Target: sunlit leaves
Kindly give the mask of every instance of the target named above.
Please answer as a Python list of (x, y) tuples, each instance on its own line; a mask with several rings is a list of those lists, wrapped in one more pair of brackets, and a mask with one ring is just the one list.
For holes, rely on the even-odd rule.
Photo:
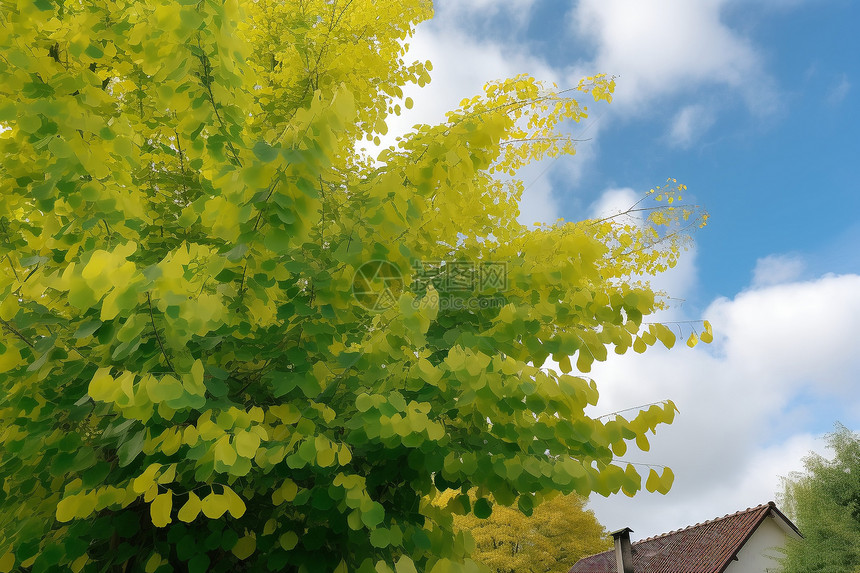
[(179, 520), (188, 523), (192, 522), (198, 515), (202, 509), (202, 504), (200, 498), (192, 491), (188, 493), (188, 499), (178, 512), (177, 516)]
[(171, 513), (173, 505), (173, 496), (172, 492), (168, 491), (166, 493), (158, 494), (150, 504), (150, 515), (152, 520), (152, 524), (157, 527), (165, 527), (171, 520)]
[(476, 511), (473, 515), (455, 516), (454, 521), (457, 528), (468, 532), (474, 537), (476, 548), (472, 557), (494, 571), (519, 570), (566, 570), (582, 557), (603, 551), (610, 545), (605, 529), (597, 522), (592, 512), (584, 509), (585, 498), (572, 494), (552, 497), (541, 503), (528, 518), (516, 508), (495, 505), (489, 519), (483, 519), (478, 514), (482, 499), (477, 499), (474, 504)]
[[(451, 511), (490, 519), (509, 508), (532, 514), (557, 491), (636, 494), (642, 478), (619, 458), (632, 447), (647, 450), (658, 427), (673, 420), (675, 405), (661, 402), (629, 417), (586, 415), (599, 399), (597, 382), (580, 376), (614, 353), (713, 337), (710, 326), (651, 324), (662, 300), (646, 285), (629, 281), (670, 268), (681, 251), (684, 226), (704, 222), (674, 182), (655, 191), (662, 201), (637, 207), (648, 216), (525, 227), (516, 219), (524, 182), (507, 177), (531, 162), (576, 152), (577, 123), (588, 115), (583, 99), (610, 101), (615, 81), (599, 74), (565, 90), (525, 75), (491, 83), (435, 126), (421, 126), (373, 159), (360, 147), (391, 130), (390, 114), (414, 107), (403, 87), (430, 82), (431, 63), (404, 61), (413, 26), (432, 13), (429, 3), (384, 0), (370, 11), (355, 3), (214, 2), (17, 3), (4, 12), (0, 32), (0, 285), (0, 473), (5, 491), (0, 568), (186, 570), (280, 570), (314, 568), (405, 573), (471, 570), (470, 541), (451, 529)], [(373, 306), (353, 295), (364, 264), (390, 272), (366, 281)], [(458, 492), (448, 509), (432, 502), (445, 491)], [(666, 476), (649, 483), (659, 492), (669, 488)], [(562, 373), (542, 368), (555, 359)]]
[(652, 468), (649, 471), (645, 486), (647, 491), (651, 492), (668, 493), (674, 481), (674, 474), (670, 468), (665, 467), (660, 475), (656, 470)]

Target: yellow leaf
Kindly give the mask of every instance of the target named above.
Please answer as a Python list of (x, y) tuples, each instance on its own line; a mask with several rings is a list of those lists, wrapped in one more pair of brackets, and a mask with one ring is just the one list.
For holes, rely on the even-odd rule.
[(144, 495), (144, 502), (150, 503), (157, 497), (158, 493), (158, 486), (153, 481), (149, 488)]
[(349, 464), (352, 458), (351, 452), (346, 444), (341, 444), (338, 450), (337, 456), (338, 458), (338, 463), (343, 466)]
[(193, 447), (197, 443), (199, 435), (196, 426), (189, 426), (185, 428), (183, 435), (183, 444)]
[(230, 488), (225, 485), (223, 495), (227, 505), (227, 509), (231, 515), (233, 517), (238, 519), (244, 515), (246, 508), (244, 501)]
[(79, 573), (87, 563), (89, 560), (89, 555), (85, 554), (79, 557), (73, 561), (70, 565), (70, 569), (75, 573)]
[(206, 393), (206, 388), (204, 384), (204, 368), (201, 360), (197, 359), (194, 363), (189, 374), (183, 375), (183, 385), (191, 394), (202, 396)]
[(19, 304), (16, 296), (11, 294), (6, 296), (0, 305), (0, 318), (7, 321), (12, 320), (18, 312)]
[(665, 325), (661, 323), (655, 323), (657, 324), (651, 325), (654, 330), (655, 335), (663, 344), (667, 349), (671, 349), (675, 342), (676, 338), (674, 333)]
[(590, 351), (586, 347), (582, 347), (579, 349), (576, 366), (579, 371), (583, 373), (587, 373), (590, 372), (592, 363), (593, 363), (594, 359)]
[(178, 513), (178, 519), (186, 523), (192, 522), (200, 512), (202, 508), (201, 499), (193, 492), (189, 490), (189, 499), (180, 509)]
[(175, 479), (176, 469), (176, 464), (171, 464), (168, 468), (163, 474), (158, 477), (157, 482), (158, 484), (162, 484), (171, 483)]
[(566, 374), (571, 372), (572, 368), (569, 355), (563, 355), (559, 358), (558, 362), (561, 372)]
[(61, 522), (67, 522), (76, 517), (77, 511), (80, 504), (80, 498), (76, 494), (63, 499), (58, 503), (56, 513), (56, 519)]
[(142, 494), (149, 490), (154, 482), (155, 475), (161, 467), (157, 462), (149, 465), (143, 473), (132, 481), (132, 488), (135, 493)]
[(6, 372), (18, 366), (21, 362), (21, 356), (19, 350), (15, 347), (7, 344), (5, 352), (0, 355), (0, 373)]
[(232, 466), (236, 462), (237, 456), (236, 451), (230, 443), (229, 436), (224, 435), (217, 443), (214, 450), (216, 460), (221, 462), (228, 466)]
[[(178, 451), (182, 443), (182, 435), (178, 429), (174, 428), (170, 428), (164, 432), (164, 439), (161, 444), (161, 452), (169, 457)], [(159, 481), (160, 484), (165, 482)]]
[(656, 491), (659, 486), (659, 481), (660, 479), (656, 471), (651, 467), (646, 483), (646, 490), (652, 493)]
[(110, 374), (110, 368), (98, 368), (88, 386), (88, 393), (94, 400), (106, 402), (113, 401), (115, 395), (119, 388), (115, 383), (113, 378)]
[(279, 543), (284, 550), (289, 551), (297, 545), (298, 541), (298, 537), (296, 533), (292, 531), (288, 531), (280, 536)]
[(157, 495), (150, 505), (150, 512), (153, 525), (157, 527), (164, 527), (171, 522), (171, 514), (173, 502), (173, 493), (169, 491), (163, 494)]
[(674, 479), (674, 474), (670, 467), (665, 467), (659, 481), (659, 485), (657, 491), (664, 495), (668, 493), (673, 485)]
[(258, 435), (249, 431), (244, 430), (239, 432), (235, 436), (235, 444), (237, 453), (243, 457), (248, 458), (253, 458), (255, 455), (261, 441)]
[(713, 333), (711, 325), (708, 321), (703, 321), (704, 332), (700, 336), (700, 340), (705, 343), (711, 343), (713, 340)]
[(251, 556), (254, 552), (256, 548), (256, 538), (252, 535), (246, 535), (246, 536), (238, 540), (231, 551), (237, 558), (243, 560)]
[(212, 492), (201, 501), (201, 509), (205, 516), (211, 519), (218, 519), (228, 510), (228, 505), (224, 497), (213, 492)]
[(0, 559), (0, 573), (8, 573), (14, 566), (15, 562), (15, 558), (14, 553), (10, 550), (4, 555)]
[(161, 564), (161, 556), (157, 553), (153, 553), (146, 563), (145, 568), (145, 573), (154, 573)]
[(686, 343), (688, 347), (692, 348), (696, 346), (699, 340), (695, 333), (691, 333)]
[(284, 501), (289, 502), (293, 501), (297, 495), (298, 489), (296, 483), (289, 479), (286, 479), (282, 485), (280, 489), (282, 493)]

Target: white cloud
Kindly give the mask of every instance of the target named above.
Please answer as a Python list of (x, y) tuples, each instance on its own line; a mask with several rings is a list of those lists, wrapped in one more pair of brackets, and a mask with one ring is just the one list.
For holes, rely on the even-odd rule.
[[(391, 118), (389, 129), (397, 134), (405, 133), (415, 123), (435, 124), (444, 121), (445, 112), (456, 108), (463, 99), (483, 92), (483, 87), (487, 82), (528, 73), (548, 83), (560, 80), (558, 73), (541, 58), (530, 53), (525, 46), (514, 43), (503, 44), (495, 41), (481, 40), (468, 32), (467, 24), (458, 17), (465, 12), (476, 13), (483, 6), (483, 2), (461, 4), (444, 2), (435, 19), (419, 25), (414, 36), (409, 41), (409, 50), (404, 59), (408, 61), (419, 60), (430, 60), (433, 66), (431, 83), (424, 87), (410, 86), (404, 90), (405, 94), (411, 96), (415, 103), (413, 110), (408, 110), (399, 118)], [(518, 2), (522, 5), (530, 2)]]
[(670, 145), (683, 148), (687, 148), (714, 124), (716, 119), (714, 110), (709, 107), (702, 104), (694, 104), (683, 107), (676, 115), (672, 123), (668, 136)]
[(595, 218), (600, 218), (609, 217), (621, 214), (625, 212), (641, 199), (643, 193), (637, 193), (634, 189), (627, 187), (622, 188), (611, 188), (604, 191), (598, 199), (592, 204), (590, 217)]
[(835, 106), (842, 102), (847, 96), (851, 88), (851, 84), (847, 77), (847, 75), (843, 73), (837, 83), (829, 89), (826, 100), (829, 104)]
[(805, 269), (805, 263), (801, 257), (789, 255), (771, 255), (757, 260), (753, 273), (752, 287), (756, 287), (774, 285), (793, 281), (799, 278)]
[[(597, 414), (671, 397), (682, 411), (673, 425), (658, 430), (649, 453), (630, 452), (624, 457), (630, 461), (669, 465), (676, 472), (675, 486), (668, 496), (642, 494), (631, 500), (616, 496), (606, 499), (593, 495), (591, 505), (601, 522), (611, 529), (630, 526), (641, 538), (675, 529), (774, 499), (779, 489), (779, 477), (802, 467), (801, 459), (810, 449), (822, 447), (817, 435), (828, 430), (839, 417), (848, 425), (860, 423), (860, 396), (856, 391), (856, 376), (860, 369), (860, 357), (855, 349), (856, 320), (860, 315), (860, 275), (842, 275), (748, 290), (731, 299), (716, 299), (703, 315), (712, 321), (717, 340), (710, 346), (700, 344), (694, 351), (682, 346), (671, 351), (652, 349), (642, 355), (625, 355), (596, 366), (594, 375), (602, 395)], [(690, 327), (681, 325), (685, 335)]]
[(588, 66), (606, 73), (620, 76), (618, 87), (618, 105), (630, 111), (640, 111), (656, 97), (687, 92), (704, 85), (724, 85), (742, 93), (751, 109), (764, 110), (771, 106), (769, 81), (763, 73), (760, 57), (750, 41), (725, 25), (721, 20), (721, 10), (728, 0), (580, 0), (572, 13), (572, 24), (579, 37), (592, 42), (596, 48), (596, 56)]
[[(404, 95), (413, 98), (413, 110), (404, 110), (401, 116), (388, 119), (389, 132), (382, 142), (382, 148), (394, 144), (397, 136), (405, 135), (415, 123), (437, 124), (445, 121), (445, 112), (456, 109), (463, 99), (482, 93), (485, 83), (526, 73), (549, 83), (562, 83), (559, 74), (542, 59), (530, 53), (525, 46), (514, 43), (503, 44), (498, 42), (481, 40), (467, 32), (468, 18), (478, 18), (484, 9), (492, 14), (506, 9), (521, 18), (526, 17), (533, 0), (521, 0), (504, 5), (479, 0), (462, 4), (446, 2), (441, 5), (435, 20), (419, 25), (414, 36), (410, 41), (406, 61), (429, 60), (433, 63), (432, 81), (425, 87), (410, 86), (404, 89)], [(578, 181), (582, 164), (594, 155), (588, 142), (578, 144), (578, 155), (531, 165), (521, 170), (517, 176), (527, 185), (520, 205), (521, 214), (519, 220), (528, 226), (535, 222), (552, 223), (560, 217), (561, 209), (551, 183), (553, 174), (563, 174), (568, 181)], [(592, 119), (583, 124), (591, 138), (597, 133)]]

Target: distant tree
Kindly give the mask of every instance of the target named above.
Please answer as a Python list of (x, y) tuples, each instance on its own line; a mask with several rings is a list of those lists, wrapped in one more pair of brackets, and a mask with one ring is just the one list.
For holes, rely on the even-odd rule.
[(827, 443), (836, 455), (830, 460), (814, 452), (804, 459), (805, 473), (796, 473), (785, 479), (782, 505), (787, 513), (794, 521), (805, 538), (788, 544), (784, 563), (785, 573), (857, 573), (860, 569), (860, 436), (838, 423), (836, 431), (828, 436)]
[(536, 508), (531, 516), (527, 516), (517, 509), (499, 505), (495, 506), (489, 518), (480, 520), (474, 513), (455, 516), (454, 521), (455, 528), (470, 531), (475, 541), (475, 547), (471, 557), (499, 573), (564, 573), (582, 557), (601, 552), (609, 548), (611, 544), (607, 531), (598, 521), (592, 511), (585, 509), (586, 498), (576, 494), (554, 496)]

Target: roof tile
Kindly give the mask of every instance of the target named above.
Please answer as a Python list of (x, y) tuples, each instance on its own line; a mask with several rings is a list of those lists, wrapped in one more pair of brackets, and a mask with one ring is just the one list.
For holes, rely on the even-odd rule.
[[(772, 502), (764, 504), (679, 530), (642, 540), (632, 544), (634, 569), (636, 573), (722, 573), (749, 537), (775, 506)], [(568, 573), (617, 573), (614, 549), (579, 560)]]

